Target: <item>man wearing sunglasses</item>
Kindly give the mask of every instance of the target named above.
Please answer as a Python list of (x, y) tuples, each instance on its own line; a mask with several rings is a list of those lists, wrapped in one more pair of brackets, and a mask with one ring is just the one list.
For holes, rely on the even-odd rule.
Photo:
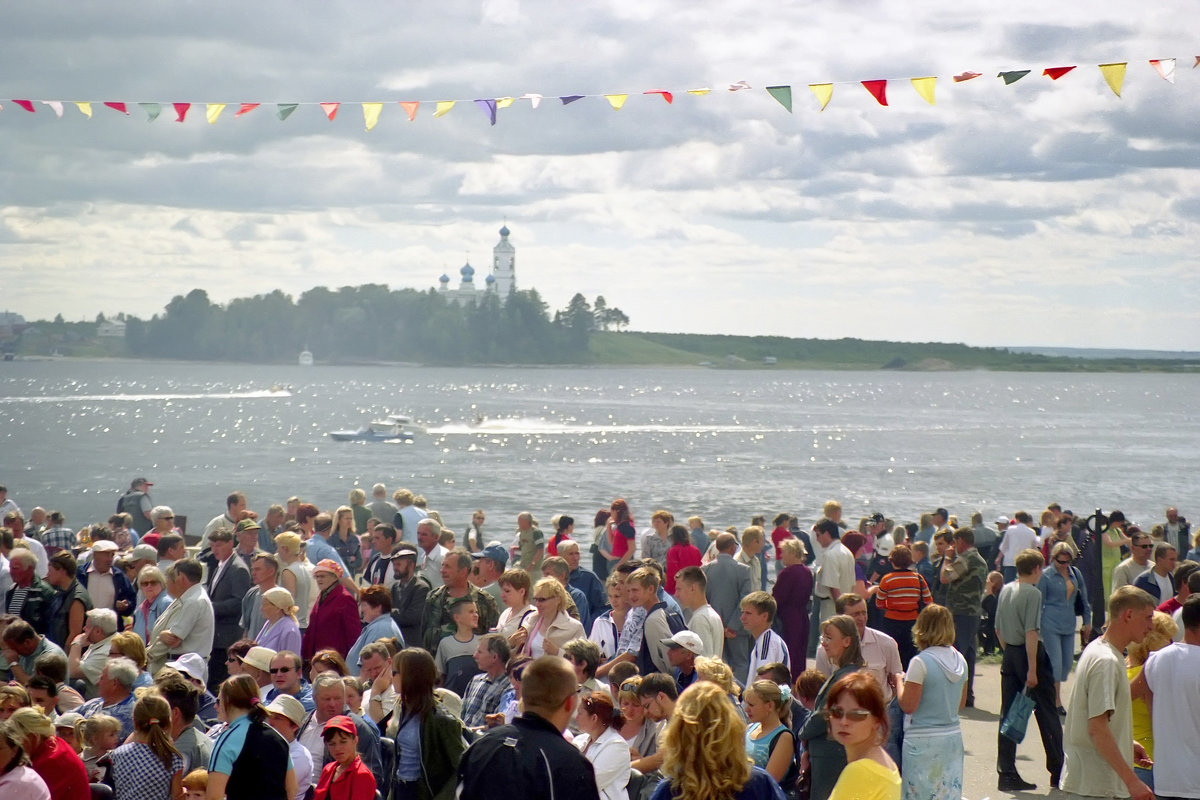
[(1131, 540), (1130, 550), (1131, 556), (1122, 561), (1112, 570), (1112, 592), (1126, 585), (1132, 585), (1139, 575), (1151, 568), (1150, 561), (1154, 545), (1149, 535), (1135, 526), (1131, 526), (1128, 530)]
[(272, 688), (268, 691), (265, 699), (269, 703), (281, 695), (291, 696), (300, 702), (307, 713), (315, 709), (311, 684), (303, 677), (301, 657), (293, 652), (284, 650), (277, 653), (270, 659), (269, 671)]

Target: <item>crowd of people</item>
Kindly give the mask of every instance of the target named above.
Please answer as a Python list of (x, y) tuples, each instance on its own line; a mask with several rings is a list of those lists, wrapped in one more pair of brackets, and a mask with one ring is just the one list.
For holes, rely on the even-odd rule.
[[(346, 504), (328, 512), (295, 496), (258, 514), (236, 490), (202, 531), (182, 531), (171, 508), (152, 503), (146, 478), (137, 478), (106, 521), (72, 530), (61, 513), (34, 508), (28, 518), (0, 485), (0, 675), (0, 798), (86, 800), (101, 786), (120, 800), (236, 799), (345, 800), (579, 796), (620, 800), (722, 798), (917, 800), (961, 797), (965, 762), (959, 712), (972, 705), (978, 653), (1001, 651), (1002, 718), (1021, 694), (1032, 700), (1051, 785), (1083, 797), (1200, 797), (1200, 595), (1200, 556), (1186, 520), (1174, 509), (1146, 532), (1117, 512), (1082, 520), (1053, 504), (1035, 519), (1023, 510), (986, 524), (978, 512), (962, 525), (942, 507), (902, 525), (875, 511), (851, 526), (834, 500), (811, 526), (786, 513), (722, 530), (657, 509), (642, 533), (626, 500), (617, 499), (581, 525), (562, 513), (543, 531), (532, 512), (518, 513), (513, 529), (495, 532), (482, 509), (459, 534), (408, 489), (351, 490)], [(1016, 743), (1002, 726), (997, 738), (998, 789), (1011, 792), (1034, 788), (1016, 770)]]

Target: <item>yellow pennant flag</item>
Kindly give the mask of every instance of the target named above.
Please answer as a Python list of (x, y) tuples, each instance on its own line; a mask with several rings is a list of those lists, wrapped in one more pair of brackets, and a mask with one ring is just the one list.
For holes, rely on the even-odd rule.
[(608, 100), (613, 110), (618, 110), (622, 108), (626, 101), (628, 96), (627, 94), (607, 94), (603, 96)]
[(434, 117), (441, 117), (450, 111), (454, 106), (456, 101), (437, 101)]
[(501, 109), (511, 107), (515, 101), (515, 97), (505, 97), (501, 98), (496, 98), (496, 105), (497, 109)]
[(362, 107), (365, 125), (365, 129), (368, 131), (372, 130), (376, 125), (382, 110), (383, 104), (379, 102), (362, 103)]
[(828, 83), (824, 84), (810, 84), (808, 87), (816, 97), (820, 104), (820, 111), (823, 111), (832, 98), (833, 90), (833, 84)]
[(88, 101), (82, 101), (74, 103), (82, 114), (89, 118), (92, 118), (92, 104)]
[(1101, 64), (1098, 66), (1106, 82), (1115, 95), (1120, 97), (1126, 70), (1126, 62), (1117, 63)]
[(695, 89), (691, 89), (687, 90), (687, 93), (698, 96), (706, 95), (711, 92), (711, 88), (699, 88)]
[(910, 80), (916, 92), (931, 105), (935, 105), (934, 92), (936, 77), (923, 77), (921, 78), (912, 78)]
[(226, 107), (226, 103), (208, 103), (206, 106), (206, 117), (207, 121), (210, 125), (215, 123), (222, 112)]

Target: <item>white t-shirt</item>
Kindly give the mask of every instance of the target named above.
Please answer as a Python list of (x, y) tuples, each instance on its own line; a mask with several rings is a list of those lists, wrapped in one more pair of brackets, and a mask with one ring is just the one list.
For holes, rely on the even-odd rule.
[(1147, 684), (1154, 694), (1152, 721), (1155, 742), (1154, 769), (1155, 792), (1162, 795), (1200, 799), (1200, 646), (1177, 642), (1151, 654), (1144, 669)]
[(1160, 602), (1164, 602), (1173, 596), (1175, 592), (1169, 576), (1161, 576), (1155, 571), (1151, 569), (1151, 576), (1158, 586), (1160, 594), (1159, 595)]
[(1109, 728), (1125, 763), (1133, 763), (1133, 735), (1130, 691), (1123, 655), (1102, 637), (1089, 644), (1080, 656), (1070, 698), (1064, 733), (1065, 764), (1061, 785), (1062, 789), (1075, 795), (1120, 797), (1128, 794), (1123, 782), (1096, 750), (1088, 731), (1089, 719), (1107, 714)]
[(704, 656), (712, 658), (720, 658), (723, 652), (725, 627), (719, 615), (710, 605), (706, 604), (693, 611), (687, 627), (699, 636), (703, 646)]
[(1019, 522), (1010, 525), (1006, 530), (999, 549), (1003, 557), (1003, 566), (1010, 567), (1015, 567), (1015, 556), (1025, 549), (1036, 549), (1039, 544), (1039, 537), (1033, 530)]
[[(292, 800), (303, 800), (310, 786), (315, 785), (314, 774), (314, 765), (312, 755), (308, 749), (296, 739), (289, 743), (289, 750), (298, 786), (297, 793)], [(315, 776), (319, 778), (319, 772)]]
[(818, 571), (817, 588), (816, 593), (818, 597), (825, 598), (832, 597), (829, 588), (836, 588), (843, 594), (854, 591), (856, 577), (854, 556), (840, 541), (836, 541), (824, 550), (821, 564)]

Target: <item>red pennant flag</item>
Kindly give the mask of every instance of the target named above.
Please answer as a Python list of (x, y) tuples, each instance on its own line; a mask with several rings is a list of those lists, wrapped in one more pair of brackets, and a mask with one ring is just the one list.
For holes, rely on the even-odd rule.
[(184, 122), (187, 114), (191, 107), (191, 103), (185, 102), (177, 102), (172, 104), (177, 116), (176, 121), (180, 123)]
[(419, 101), (400, 101), (399, 103), (406, 113), (409, 121), (411, 122), (415, 119), (420, 103)]
[(257, 108), (261, 104), (255, 103), (243, 102), (234, 116), (239, 117)]
[(966, 71), (957, 75), (953, 76), (953, 80), (955, 83), (968, 81), (981, 76), (981, 73)]
[(643, 92), (644, 95), (650, 95), (657, 94), (662, 96), (665, 101), (669, 104), (673, 104), (673, 95), (671, 92), (663, 90), (651, 90)]
[(877, 101), (881, 106), (888, 106), (886, 95), (887, 80), (870, 80), (861, 82), (864, 87)]
[(1057, 80), (1074, 69), (1074, 66), (1068, 66), (1066, 67), (1062, 67), (1046, 68), (1042, 74), (1049, 77), (1053, 80)]
[(124, 114), (128, 116), (129, 112), (125, 102), (115, 101), (104, 101), (103, 105)]
[(11, 101), (31, 113), (35, 113), (35, 109), (31, 100), (24, 99), (15, 99)]
[(340, 104), (339, 102), (323, 102), (319, 104), (330, 121), (334, 120), (337, 114)]

